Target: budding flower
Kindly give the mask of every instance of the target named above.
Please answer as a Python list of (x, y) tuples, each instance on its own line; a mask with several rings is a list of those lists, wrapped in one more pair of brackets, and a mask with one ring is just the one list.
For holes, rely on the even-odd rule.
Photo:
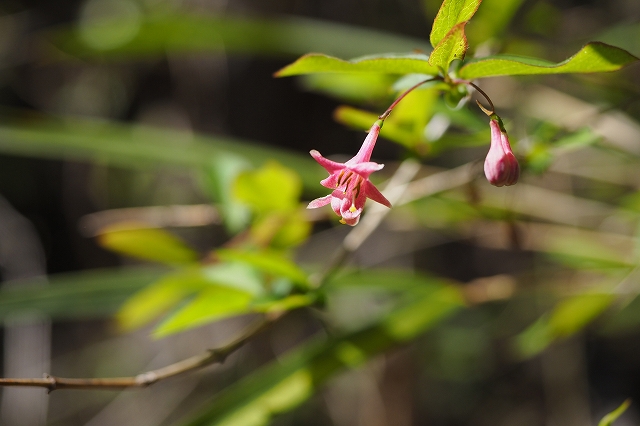
[(321, 181), (322, 185), (334, 191), (330, 194), (312, 201), (307, 208), (317, 208), (329, 204), (337, 215), (341, 217), (341, 223), (354, 226), (359, 222), (367, 197), (390, 208), (390, 203), (369, 180), (370, 174), (383, 168), (382, 164), (371, 162), (370, 158), (383, 122), (379, 120), (372, 127), (358, 153), (351, 159), (345, 163), (339, 163), (326, 159), (317, 150), (313, 150), (309, 153), (320, 165), (326, 169), (330, 176)]
[(512, 151), (510, 145), (506, 131), (502, 130), (501, 125), (493, 116), (490, 121), (491, 133), (491, 145), (484, 164), (484, 170), (487, 180), (493, 185), (499, 187), (512, 185), (516, 183), (519, 177), (519, 164)]

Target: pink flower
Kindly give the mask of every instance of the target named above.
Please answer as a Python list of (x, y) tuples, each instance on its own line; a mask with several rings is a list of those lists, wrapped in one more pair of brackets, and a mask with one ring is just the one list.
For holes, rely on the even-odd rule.
[(340, 222), (354, 227), (358, 222), (367, 198), (371, 199), (390, 208), (390, 203), (369, 180), (370, 174), (383, 168), (384, 165), (369, 161), (383, 122), (379, 119), (373, 125), (357, 154), (345, 163), (339, 163), (326, 159), (316, 150), (310, 151), (311, 156), (323, 167), (329, 172), (330, 176), (321, 181), (321, 185), (334, 190), (331, 194), (317, 199), (310, 202), (307, 208), (317, 208), (329, 204), (337, 215), (342, 217)]
[(502, 130), (502, 125), (496, 119), (492, 118), (490, 122), (491, 132), (491, 145), (484, 164), (484, 170), (487, 180), (493, 185), (499, 187), (506, 185), (509, 186), (515, 184), (519, 177), (519, 164), (512, 151), (510, 145), (506, 131)]

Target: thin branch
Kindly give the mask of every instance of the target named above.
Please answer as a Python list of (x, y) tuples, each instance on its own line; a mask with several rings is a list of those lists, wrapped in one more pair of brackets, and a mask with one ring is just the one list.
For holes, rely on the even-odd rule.
[(261, 319), (250, 325), (240, 336), (223, 346), (161, 368), (136, 375), (132, 377), (100, 378), (64, 378), (47, 375), (41, 379), (28, 379), (0, 378), (0, 386), (42, 387), (47, 388), (49, 392), (59, 389), (110, 389), (141, 388), (149, 386), (161, 380), (186, 373), (216, 363), (223, 363), (227, 357), (241, 347), (251, 338), (267, 328), (283, 315), (283, 313), (276, 313)]

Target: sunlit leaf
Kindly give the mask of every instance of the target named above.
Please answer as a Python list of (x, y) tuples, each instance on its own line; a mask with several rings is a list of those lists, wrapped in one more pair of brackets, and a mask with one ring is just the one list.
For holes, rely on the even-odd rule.
[(278, 312), (291, 310), (306, 306), (312, 305), (316, 300), (315, 296), (308, 294), (294, 294), (281, 299), (277, 299), (266, 301), (261, 301), (253, 304), (252, 308), (254, 311), (267, 313), (274, 312)]
[(413, 142), (408, 148), (417, 149), (419, 145), (429, 141), (426, 140), (425, 129), (427, 124), (433, 115), (436, 102), (440, 93), (437, 88), (426, 88), (421, 90), (415, 90), (405, 97), (401, 103), (394, 109), (393, 113), (385, 122), (385, 126), (390, 124), (397, 129), (402, 129), (411, 133)]
[[(341, 106), (336, 109), (333, 115), (337, 122), (356, 129), (366, 131), (371, 128), (371, 124), (377, 120), (379, 115), (371, 112), (348, 106)], [(413, 134), (396, 126), (392, 123), (385, 123), (380, 132), (381, 136), (388, 139), (408, 147), (414, 143)]]
[(308, 279), (307, 274), (281, 252), (269, 250), (257, 251), (251, 251), (231, 249), (221, 249), (216, 251), (216, 255), (223, 261), (233, 261), (246, 263), (262, 271), (273, 275), (287, 278), (296, 283), (304, 286), (308, 286)]
[(233, 183), (241, 172), (250, 168), (251, 164), (246, 160), (240, 156), (231, 154), (224, 154), (214, 157), (211, 166), (203, 169), (203, 183), (209, 193), (211, 193), (214, 200), (218, 202), (218, 207), (223, 217), (224, 223), (228, 230), (234, 233), (238, 232), (243, 229), (248, 225), (250, 217), (250, 213), (247, 207), (236, 200), (232, 193)]
[(429, 63), (447, 73), (450, 64), (454, 60), (461, 60), (463, 59), (468, 48), (468, 44), (464, 30), (467, 23), (466, 21), (458, 24), (453, 27), (438, 44), (434, 49), (429, 58)]
[[(373, 113), (348, 106), (341, 106), (334, 111), (334, 118), (339, 122), (353, 128), (365, 131), (371, 127), (371, 124), (377, 120), (378, 114)], [(382, 138), (383, 137), (407, 147), (411, 147), (417, 143), (414, 133), (402, 128), (393, 122), (390, 117), (383, 127), (380, 133)]]
[(554, 309), (549, 319), (549, 324), (555, 336), (564, 337), (574, 334), (579, 331), (591, 322), (610, 306), (615, 299), (614, 295), (605, 293), (595, 294), (588, 293), (562, 300)]
[(431, 75), (437, 74), (438, 69), (428, 63), (428, 56), (422, 54), (369, 56), (348, 61), (343, 60), (323, 54), (314, 54), (316, 53), (303, 56), (293, 63), (278, 71), (274, 76), (281, 77), (317, 73), (361, 73), (404, 74), (415, 73)]
[(548, 323), (548, 315), (543, 315), (536, 321), (519, 334), (514, 341), (514, 347), (517, 355), (523, 358), (526, 358), (534, 356), (545, 350), (555, 339), (551, 329)]
[(234, 426), (254, 426), (266, 424), (273, 415), (292, 410), (313, 394), (314, 390), (340, 371), (360, 365), (367, 360), (428, 330), (453, 313), (463, 305), (461, 294), (453, 287), (442, 286), (414, 298), (411, 304), (395, 311), (372, 326), (341, 336), (328, 339), (324, 337), (314, 339), (231, 386), (216, 397), (202, 413), (185, 424), (192, 426), (219, 425)]
[(251, 229), (251, 234), (254, 240), (260, 245), (268, 246), (278, 249), (285, 249), (294, 247), (304, 242), (310, 234), (312, 229), (312, 224), (307, 218), (304, 210), (299, 208), (284, 212), (275, 212), (267, 215), (255, 221)]
[(210, 285), (210, 281), (204, 276), (198, 268), (188, 268), (168, 275), (140, 291), (127, 300), (117, 313), (116, 318), (121, 329), (127, 331), (144, 326), (178, 303), (184, 298)]
[(247, 204), (251, 209), (259, 214), (267, 214), (271, 212), (288, 211), (295, 208), (298, 204), (302, 186), (300, 179), (295, 172), (275, 162), (269, 162), (260, 169), (241, 173), (236, 180), (233, 187), (233, 193), (237, 199)]
[(470, 19), (476, 12), (482, 0), (444, 0), (435, 18), (430, 36), (431, 45), (435, 48), (455, 26)]
[(615, 71), (638, 60), (639, 59), (622, 49), (599, 42), (593, 42), (584, 46), (578, 53), (566, 60), (558, 63), (553, 63), (545, 60), (507, 55), (497, 55), (474, 60), (463, 66), (458, 73), (461, 78), (468, 79), (474, 79), (484, 77), (507, 75), (556, 74), (565, 73), (585, 73)]
[(547, 241), (545, 250), (554, 260), (574, 268), (581, 269), (607, 269), (628, 268), (632, 266), (633, 260), (630, 253), (623, 253), (622, 250), (604, 244), (600, 241), (592, 237), (575, 235), (559, 235), (551, 235)]
[(179, 310), (161, 323), (154, 331), (153, 335), (159, 338), (163, 337), (225, 318), (238, 315), (245, 314), (250, 312), (250, 304), (254, 297), (250, 292), (240, 290), (224, 286), (212, 285), (204, 290), (200, 291), (198, 295), (183, 308)]
[(394, 79), (390, 76), (385, 74), (377, 74), (359, 73), (355, 74), (345, 73), (321, 73), (306, 75), (301, 79), (305, 88), (331, 96), (344, 101), (359, 102), (369, 102), (382, 99), (387, 99), (391, 94), (389, 88), (392, 84)]
[(98, 243), (103, 247), (121, 254), (141, 259), (169, 264), (183, 264), (195, 262), (198, 258), (198, 254), (186, 245), (182, 240), (165, 230), (154, 228), (143, 228), (144, 224), (120, 223), (99, 230)]
[(256, 296), (261, 296), (264, 292), (262, 281), (254, 269), (250, 266), (243, 262), (237, 262), (233, 261), (221, 263), (216, 263), (202, 268), (202, 272), (209, 282), (217, 285), (224, 286), (248, 292)]
[(524, 357), (534, 356), (548, 347), (554, 340), (570, 336), (580, 331), (594, 320), (608, 308), (615, 299), (615, 295), (604, 293), (586, 293), (568, 298), (558, 303), (551, 312), (543, 316), (537, 321), (516, 337), (515, 343), (518, 353)]
[(631, 404), (631, 400), (627, 399), (617, 408), (613, 411), (604, 416), (597, 426), (611, 426), (615, 420), (617, 420), (628, 408)]

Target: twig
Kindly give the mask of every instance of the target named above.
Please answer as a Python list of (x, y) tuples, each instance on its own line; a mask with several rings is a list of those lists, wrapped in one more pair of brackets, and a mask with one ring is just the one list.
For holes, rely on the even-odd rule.
[[(161, 368), (129, 377), (103, 378), (65, 378), (48, 375), (41, 379), (7, 378), (0, 378), (0, 386), (39, 387), (47, 388), (49, 392), (60, 389), (111, 389), (144, 388), (164, 379), (182, 374), (217, 363), (222, 363), (232, 353), (241, 347), (251, 338), (267, 328), (282, 316), (283, 312), (277, 312), (257, 321), (246, 329), (240, 336), (223, 346)], [(457, 168), (432, 175), (414, 182), (410, 182), (420, 169), (420, 165), (411, 159), (403, 162), (389, 181), (385, 191), (387, 197), (392, 204), (401, 205), (422, 197), (456, 187), (464, 184), (473, 178), (472, 165), (468, 164)], [(316, 286), (321, 286), (344, 262), (352, 253), (356, 251), (375, 230), (390, 211), (382, 206), (373, 205), (358, 227), (354, 228), (345, 238), (341, 247), (322, 273), (312, 278)]]
[(164, 379), (183, 374), (216, 363), (222, 363), (232, 353), (241, 347), (251, 338), (267, 328), (283, 315), (283, 313), (276, 313), (259, 320), (250, 325), (241, 335), (222, 347), (211, 349), (206, 352), (161, 368), (136, 375), (132, 377), (100, 378), (64, 378), (47, 375), (41, 379), (0, 378), (0, 386), (44, 387), (50, 392), (59, 389), (105, 389), (144, 388)]

